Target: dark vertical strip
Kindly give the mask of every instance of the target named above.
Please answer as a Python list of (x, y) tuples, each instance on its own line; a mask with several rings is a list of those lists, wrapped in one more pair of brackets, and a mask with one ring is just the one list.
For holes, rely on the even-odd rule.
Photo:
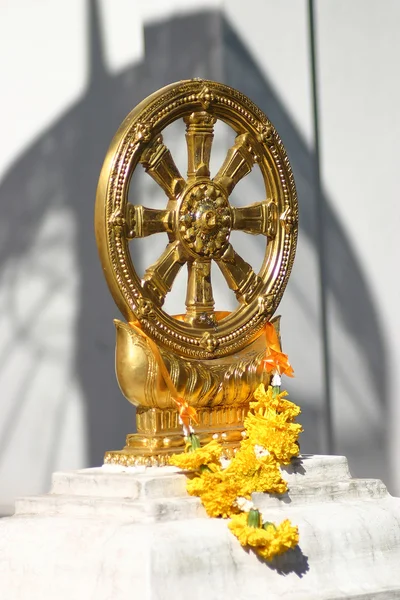
[(320, 294), (320, 306), (323, 353), (324, 398), (323, 423), (323, 451), (330, 454), (334, 452), (334, 444), (332, 410), (331, 383), (328, 319), (327, 310), (327, 273), (325, 239), (326, 201), (321, 189), (320, 158), (319, 104), (318, 91), (318, 75), (316, 51), (316, 29), (314, 0), (308, 0), (309, 34), (311, 69), (313, 116), (314, 142), (315, 157), (314, 166), (314, 182), (316, 202), (318, 259)]

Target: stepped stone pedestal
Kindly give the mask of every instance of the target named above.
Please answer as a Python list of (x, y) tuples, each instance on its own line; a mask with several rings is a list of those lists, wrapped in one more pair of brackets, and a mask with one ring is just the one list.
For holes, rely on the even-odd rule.
[(381, 481), (351, 478), (345, 457), (308, 455), (295, 460), (284, 472), (289, 484), (289, 492), (282, 496), (255, 494), (253, 498), (267, 520), (279, 522), (287, 517), (300, 528), (300, 546), (270, 563), (262, 562), (251, 552), (246, 552), (230, 532), (226, 521), (207, 517), (198, 499), (186, 495), (186, 476), (172, 467), (124, 470), (120, 467), (106, 467), (54, 474), (51, 492), (44, 496), (23, 498), (17, 501), (15, 516), (0, 521), (0, 598), (6, 600), (151, 600), (220, 600), (227, 598), (238, 600), (263, 600), (276, 598), (314, 600), (349, 598), (382, 600), (400, 598), (400, 499), (391, 497)]

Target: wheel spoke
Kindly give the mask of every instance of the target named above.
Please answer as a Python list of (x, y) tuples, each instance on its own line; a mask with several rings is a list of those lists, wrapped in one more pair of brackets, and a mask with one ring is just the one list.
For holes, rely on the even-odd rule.
[(232, 207), (233, 222), (232, 223), (232, 229), (239, 230), (255, 235), (262, 234), (267, 236), (272, 239), (276, 236), (278, 218), (278, 214), (276, 204), (272, 201), (265, 201), (242, 207)]
[(202, 261), (196, 260), (192, 262), (188, 262), (188, 282), (186, 302), (187, 312), (185, 320), (193, 325), (200, 327), (208, 327), (215, 324), (214, 303), (211, 281), (211, 261)]
[(182, 265), (187, 261), (179, 241), (174, 241), (168, 245), (163, 253), (157, 261), (146, 270), (142, 281), (143, 289), (148, 292), (156, 303), (161, 306), (165, 299), (166, 294), (171, 290), (173, 283)]
[(173, 211), (160, 209), (152, 209), (139, 205), (126, 204), (125, 212), (119, 210), (111, 217), (110, 221), (114, 226), (123, 228), (126, 239), (141, 238), (157, 233), (162, 232), (173, 233)]
[(230, 243), (222, 258), (216, 261), (224, 276), (229, 286), (235, 293), (239, 301), (247, 304), (262, 283), (261, 279), (256, 275), (251, 266), (236, 253)]
[(258, 158), (255, 152), (251, 136), (246, 133), (237, 136), (234, 145), (229, 150), (222, 166), (214, 179), (214, 181), (224, 187), (228, 195), (229, 195), (240, 180), (250, 172), (254, 164)]
[(214, 125), (216, 120), (214, 116), (204, 111), (192, 113), (190, 116), (184, 118), (186, 125), (186, 137), (188, 153), (188, 179), (194, 179), (198, 177), (210, 177), (209, 165), (212, 143), (214, 137), (213, 132)]
[(146, 171), (162, 188), (168, 197), (173, 200), (178, 196), (184, 187), (185, 183), (176, 166), (170, 152), (163, 142), (161, 134), (143, 153), (140, 160)]

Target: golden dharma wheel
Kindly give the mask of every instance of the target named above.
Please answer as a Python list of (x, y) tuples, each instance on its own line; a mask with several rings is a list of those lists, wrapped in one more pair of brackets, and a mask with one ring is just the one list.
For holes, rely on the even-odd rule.
[[(173, 83), (156, 92), (141, 102), (126, 118), (113, 139), (101, 173), (97, 192), (95, 221), (97, 242), (105, 275), (114, 300), (128, 322), (138, 321), (145, 334), (164, 349), (191, 361), (222, 358), (239, 351), (254, 341), (277, 308), (289, 277), (296, 249), (298, 212), (294, 179), (284, 147), (276, 131), (266, 116), (243, 94), (223, 84), (198, 79)], [(140, 164), (165, 192), (167, 204), (163, 210), (128, 203), (128, 191), (132, 173)], [(148, 268), (141, 280), (136, 273), (129, 251), (129, 240), (156, 234), (166, 233), (169, 241), (165, 250), (156, 262)], [(265, 236), (265, 258), (258, 274), (235, 250), (229, 236), (234, 229)], [(255, 163), (259, 165), (265, 185), (265, 197), (258, 202), (244, 207), (231, 206), (229, 199), (231, 192), (241, 179), (250, 173)], [(162, 130), (181, 117), (185, 121), (188, 162), (186, 177), (178, 171), (170, 152), (163, 142)], [(209, 165), (214, 126), (218, 118), (233, 128), (237, 136), (217, 174), (211, 179)], [(211, 260), (218, 265), (228, 285), (236, 294), (238, 306), (231, 314), (215, 314), (211, 277)], [(186, 314), (178, 319), (163, 310), (163, 303), (179, 271), (186, 264), (188, 273)]]

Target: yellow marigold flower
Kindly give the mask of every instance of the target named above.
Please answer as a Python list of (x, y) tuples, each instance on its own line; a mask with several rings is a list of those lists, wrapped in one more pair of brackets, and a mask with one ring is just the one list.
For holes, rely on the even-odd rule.
[(273, 456), (266, 456), (258, 459), (260, 466), (259, 470), (255, 474), (249, 484), (252, 488), (251, 492), (260, 492), (274, 494), (284, 494), (287, 490), (287, 483), (283, 478), (278, 464)]
[(295, 404), (285, 399), (288, 394), (286, 391), (281, 392), (275, 395), (272, 386), (269, 386), (266, 391), (264, 384), (260, 384), (257, 388), (254, 393), (255, 402), (250, 402), (250, 408), (255, 412), (261, 412), (265, 417), (265, 409), (274, 411), (280, 414), (284, 414), (287, 420), (292, 420), (301, 413), (301, 409)]
[(283, 464), (288, 464), (294, 456), (299, 455), (299, 447), (297, 441), (302, 429), (301, 425), (286, 421), (284, 414), (270, 414), (266, 417), (259, 413), (255, 414), (249, 413), (246, 418), (244, 423), (247, 433), (249, 442), (254, 445), (259, 445), (265, 448), (275, 457), (277, 461)]
[(256, 548), (256, 551), (258, 555), (267, 560), (271, 560), (273, 557), (283, 553), (290, 549), (295, 548), (299, 541), (299, 534), (297, 526), (292, 526), (289, 520), (285, 520), (275, 528), (271, 524), (266, 530), (270, 535), (269, 543), (264, 546)]
[(189, 479), (187, 482), (187, 490), (190, 496), (201, 496), (202, 492), (203, 494), (205, 490), (205, 485), (206, 483), (204, 477), (199, 476), (195, 476), (193, 479)]
[(170, 464), (178, 467), (184, 470), (199, 470), (201, 466), (206, 466), (212, 464), (217, 466), (223, 450), (222, 445), (215, 440), (212, 441), (201, 448), (199, 448), (192, 452), (187, 452), (180, 454), (170, 456)]
[(267, 560), (271, 560), (275, 556), (295, 547), (298, 543), (299, 539), (298, 528), (291, 525), (290, 521), (286, 520), (276, 527), (271, 524), (265, 528), (249, 526), (247, 522), (248, 516), (246, 512), (233, 516), (228, 526), (232, 532), (237, 538), (242, 546), (246, 547), (250, 547), (260, 556)]
[(259, 463), (255, 454), (253, 446), (249, 439), (247, 439), (242, 441), (240, 447), (237, 451), (228, 467), (226, 468), (225, 473), (232, 477), (237, 477), (241, 478), (248, 477), (252, 477), (254, 473), (259, 467)]
[(231, 520), (228, 524), (228, 527), (237, 538), (242, 546), (251, 546), (253, 547), (265, 545), (266, 541), (266, 531), (260, 527), (253, 527), (248, 525), (248, 513), (243, 512), (233, 516)]
[(257, 458), (251, 440), (244, 440), (229, 467), (225, 470), (224, 475), (236, 483), (241, 492), (240, 495), (249, 498), (252, 492), (284, 493), (287, 489), (287, 484), (282, 478), (278, 463), (274, 457), (270, 455), (264, 456)]
[(240, 484), (238, 481), (226, 476), (223, 471), (217, 471), (203, 470), (200, 475), (195, 477), (187, 482), (187, 490), (190, 495), (200, 497), (203, 505), (209, 517), (221, 517), (226, 518), (238, 512), (238, 508), (235, 501), (240, 494)]
[(231, 479), (223, 473), (205, 473), (200, 477), (205, 479), (205, 487), (207, 489), (199, 495), (209, 517), (218, 517), (227, 518), (238, 512), (238, 508), (236, 504), (236, 497), (242, 495), (237, 481)]

